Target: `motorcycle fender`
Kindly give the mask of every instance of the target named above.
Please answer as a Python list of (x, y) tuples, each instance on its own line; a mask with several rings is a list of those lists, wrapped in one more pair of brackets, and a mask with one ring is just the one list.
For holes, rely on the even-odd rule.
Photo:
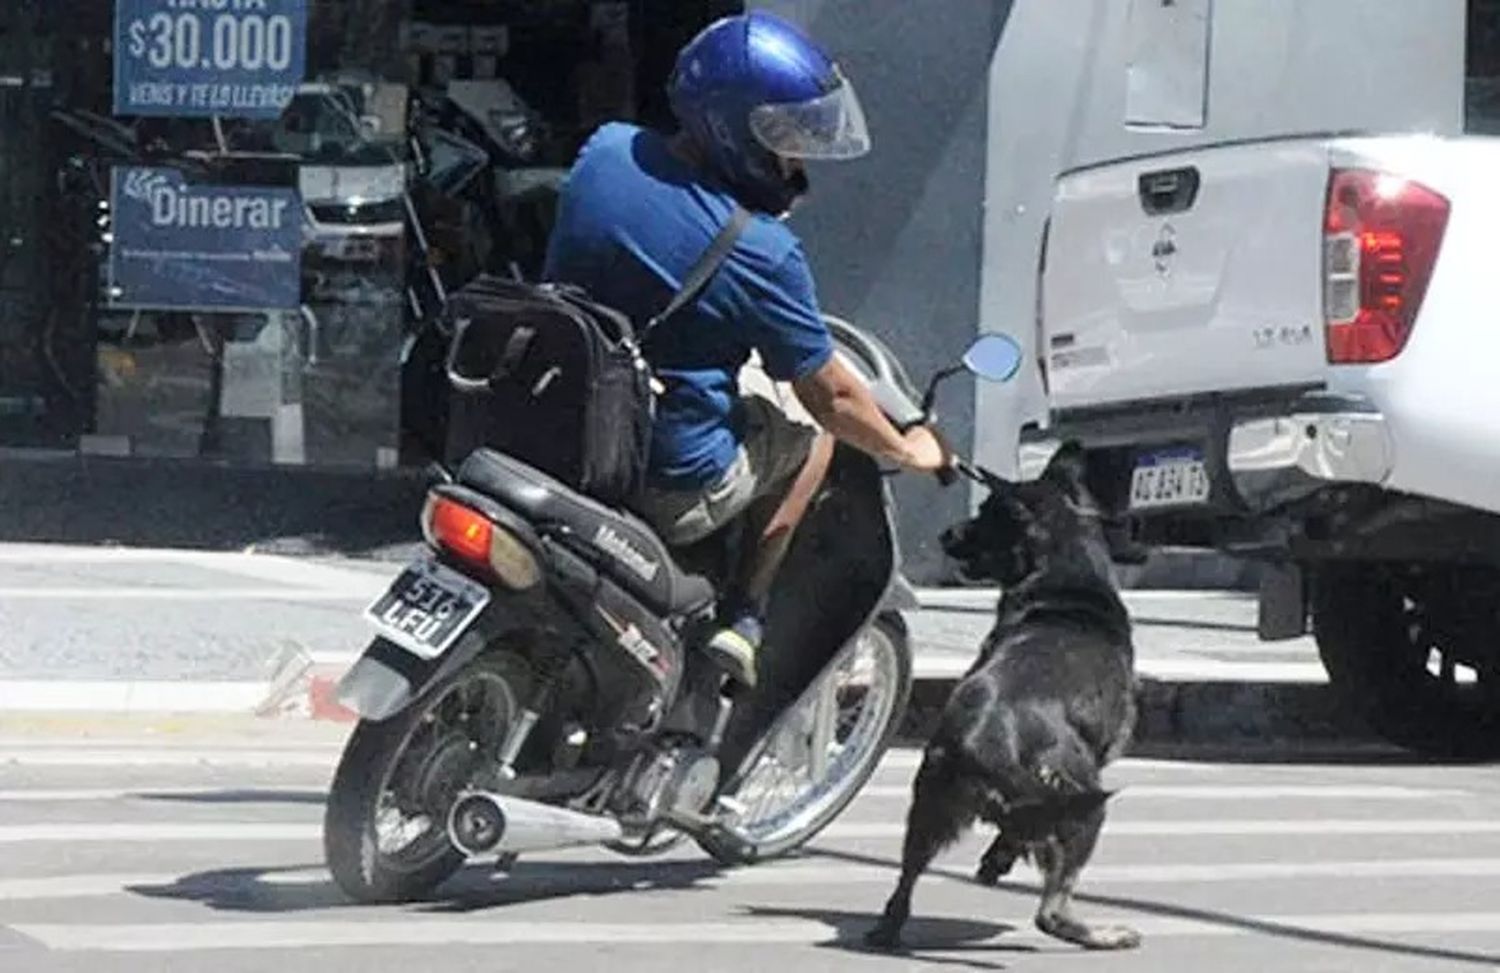
[(914, 611), (920, 609), (920, 603), (914, 587), (899, 570), (894, 573), (892, 581), (879, 606), (877, 615), (892, 611)]
[(405, 676), (383, 662), (367, 655), (357, 660), (341, 679), (337, 687), (336, 697), (339, 704), (365, 720), (382, 721), (400, 712), (413, 698), (412, 686)]
[(467, 661), (485, 643), (471, 631), (439, 660), (423, 660), (392, 642), (377, 637), (339, 682), (336, 692), (337, 702), (363, 719), (380, 722), (402, 711), (432, 682), (451, 669), (454, 660)]

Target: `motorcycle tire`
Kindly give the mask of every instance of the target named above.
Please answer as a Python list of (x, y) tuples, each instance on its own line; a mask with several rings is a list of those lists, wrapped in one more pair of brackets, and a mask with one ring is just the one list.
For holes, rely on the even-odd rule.
[(523, 661), (511, 655), (490, 652), (427, 689), (417, 701), (384, 721), (361, 720), (353, 729), (332, 782), (325, 811), (324, 830), (325, 859), (336, 883), (352, 899), (366, 904), (407, 902), (424, 898), (462, 867), (466, 858), (447, 839), (446, 812), (435, 826), (442, 830), (430, 856), (405, 868), (394, 862), (381, 850), (375, 826), (380, 800), (418, 725), (461, 683), (478, 678), (489, 679), (506, 688), (508, 711), (501, 722), (507, 727), (519, 711), (516, 701), (524, 699), (531, 673)]
[[(875, 772), (903, 720), (912, 689), (912, 661), (908, 631), (902, 617), (894, 612), (878, 616), (866, 632), (867, 636), (882, 640), (890, 653), (893, 666), (892, 702), (883, 724), (875, 734), (868, 759), (862, 760), (850, 775), (842, 781), (835, 797), (796, 827), (757, 842), (752, 848), (708, 833), (697, 838), (701, 847), (723, 865), (742, 865), (784, 856), (804, 846), (837, 818), (858, 795)], [(733, 798), (746, 782), (774, 738), (786, 725), (790, 712), (764, 733), (739, 767), (726, 793)]]

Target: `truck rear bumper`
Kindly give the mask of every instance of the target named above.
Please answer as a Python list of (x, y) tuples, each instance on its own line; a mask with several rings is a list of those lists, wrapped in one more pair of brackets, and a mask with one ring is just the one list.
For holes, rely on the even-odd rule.
[[(1242, 403), (1220, 400), (1156, 414), (1144, 422), (1141, 413), (1126, 409), (1060, 416), (1056, 427), (1022, 442), (1019, 460), (1023, 478), (1037, 477), (1060, 442), (1077, 438), (1089, 452), (1106, 452), (1121, 460), (1169, 444), (1191, 444), (1202, 449), (1213, 480), (1231, 489), (1216, 488), (1213, 507), (1253, 514), (1299, 499), (1333, 483), (1381, 484), (1390, 476), (1395, 459), (1393, 441), (1385, 417), (1364, 398), (1317, 392), (1291, 397), (1273, 405), (1263, 400)], [(1184, 508), (1163, 508), (1146, 514), (1182, 512)]]
[(1394, 459), (1392, 442), (1384, 417), (1373, 411), (1343, 411), (1339, 412), (1294, 412), (1284, 416), (1236, 421), (1230, 428), (1226, 453), (1227, 468), (1238, 494), (1253, 509), (1281, 502), (1333, 482), (1380, 484), (1390, 475)]

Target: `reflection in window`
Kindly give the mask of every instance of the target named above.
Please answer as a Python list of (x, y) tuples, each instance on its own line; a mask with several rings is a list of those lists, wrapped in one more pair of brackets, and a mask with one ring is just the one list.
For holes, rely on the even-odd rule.
[(1500, 0), (1470, 0), (1466, 48), (1466, 128), (1470, 133), (1500, 135)]

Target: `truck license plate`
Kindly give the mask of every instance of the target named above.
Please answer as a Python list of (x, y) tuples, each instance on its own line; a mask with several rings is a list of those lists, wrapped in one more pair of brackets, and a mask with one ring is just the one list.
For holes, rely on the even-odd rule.
[(484, 586), (428, 557), (409, 564), (381, 597), (366, 609), (365, 617), (382, 636), (422, 658), (431, 659), (440, 656), (463, 632), (489, 601), (490, 593)]
[(1130, 504), (1132, 510), (1199, 504), (1207, 502), (1210, 496), (1210, 479), (1201, 453), (1195, 450), (1178, 450), (1143, 455), (1138, 458), (1132, 477)]

